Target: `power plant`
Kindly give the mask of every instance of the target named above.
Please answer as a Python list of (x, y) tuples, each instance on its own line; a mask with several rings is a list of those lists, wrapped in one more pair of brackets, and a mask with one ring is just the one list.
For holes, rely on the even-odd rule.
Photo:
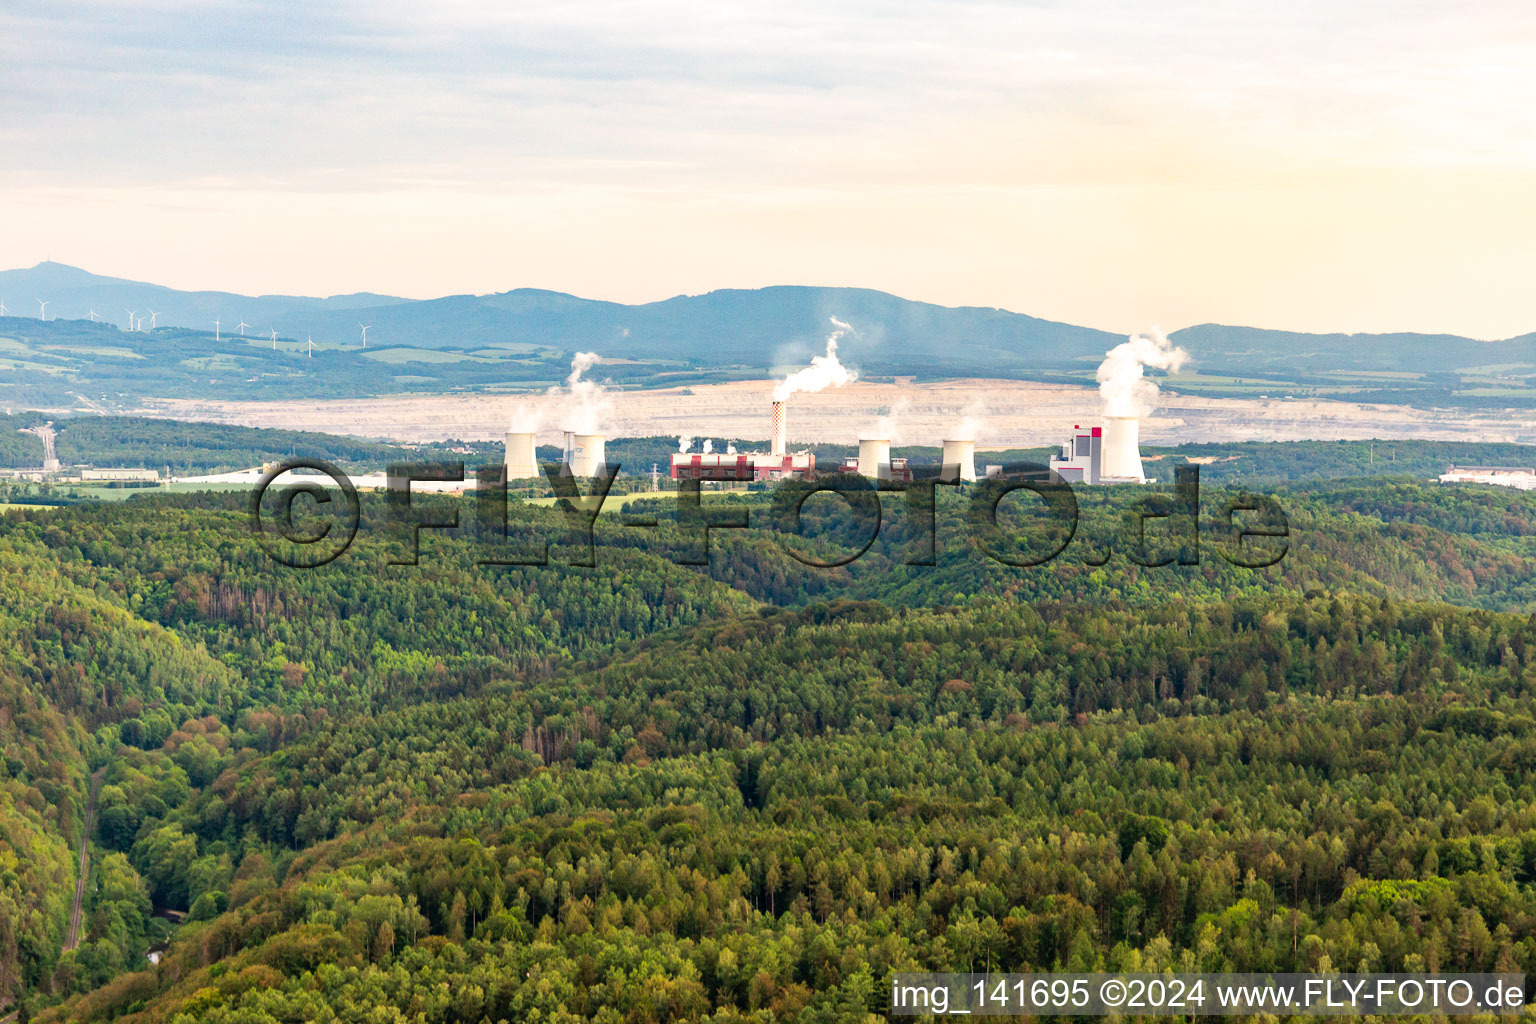
[[(689, 451), (691, 442), (683, 438), (683, 448), (670, 456), (669, 475), (672, 480), (695, 480), (728, 483), (759, 483), (816, 477), (817, 465), (814, 452), (789, 450), (787, 402), (773, 400), (768, 452), (737, 452), (733, 446), (724, 452)], [(1050, 470), (1064, 482), (1085, 484), (1148, 483), (1139, 452), (1139, 418), (1132, 416), (1105, 416), (1102, 427), (1077, 426), (1050, 459)], [(907, 457), (892, 457), (890, 438), (859, 438), (857, 455), (845, 456), (833, 472), (855, 474), (874, 481), (910, 482), (915, 475)], [(565, 472), (576, 477), (595, 477), (605, 472), (605, 435), (568, 431), (564, 433), (563, 460)], [(976, 441), (969, 438), (942, 439), (938, 480), (949, 484), (969, 483), (977, 480)], [(507, 431), (505, 464), (507, 480), (537, 479), (542, 474), (536, 458), (536, 435), (531, 432)], [(962, 428), (969, 432), (974, 426), (968, 419)], [(987, 466), (988, 477), (1001, 467)]]
[(772, 403), (772, 420), (769, 453), (718, 453), (681, 451), (672, 454), (670, 461), (670, 477), (675, 479), (746, 482), (809, 478), (815, 473), (815, 456), (808, 452), (788, 453), (787, 414), (785, 401), (777, 400)]
[(857, 460), (857, 472), (868, 479), (881, 480), (890, 480), (892, 473), (890, 446), (890, 441), (886, 439), (860, 439)]
[(808, 452), (780, 455), (756, 453), (700, 453), (678, 452), (671, 455), (670, 477), (675, 480), (683, 479), (746, 482), (809, 478), (815, 474), (815, 455)]
[(1068, 483), (1098, 484), (1100, 476), (1102, 443), (1102, 429), (1074, 426), (1074, 434), (1061, 445), (1059, 453), (1051, 457), (1050, 466), (1052, 472)]
[(1100, 469), (1100, 481), (1147, 483), (1139, 452), (1139, 421), (1136, 417), (1120, 416), (1105, 416), (1102, 438), (1102, 461)]
[(1139, 450), (1139, 420), (1134, 417), (1107, 416), (1103, 427), (1086, 428), (1075, 425), (1073, 435), (1063, 442), (1058, 453), (1051, 457), (1049, 468), (1065, 482), (1092, 485), (1123, 483), (1144, 484), (1148, 482), (1143, 470)]
[(942, 444), (941, 467), (940, 481), (947, 483), (974, 482), (976, 478), (974, 454), (975, 448), (975, 440), (944, 440)]
[(537, 463), (535, 434), (531, 432), (508, 432), (505, 436), (506, 449), (505, 454), (506, 477), (508, 481), (538, 478), (542, 474)]
[(598, 434), (578, 434), (566, 430), (563, 461), (566, 470), (572, 477), (594, 477), (602, 475), (605, 471), (605, 436)]

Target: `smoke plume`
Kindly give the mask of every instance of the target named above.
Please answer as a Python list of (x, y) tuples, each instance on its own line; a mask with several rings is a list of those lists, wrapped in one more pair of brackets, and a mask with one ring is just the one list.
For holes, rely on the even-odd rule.
[(836, 355), (838, 341), (846, 335), (857, 333), (850, 325), (834, 317), (828, 317), (834, 329), (827, 337), (825, 354), (812, 357), (810, 365), (788, 376), (776, 386), (773, 395), (774, 401), (783, 401), (793, 394), (819, 392), (828, 387), (840, 387), (856, 379), (857, 374), (842, 365)]
[(706, 438), (702, 444), (702, 453), (707, 455), (712, 453), (713, 444), (712, 439)]
[(687, 435), (678, 437), (678, 453), (688, 453), (692, 447), (693, 438)]
[(1097, 373), (1104, 415), (1115, 417), (1140, 417), (1148, 415), (1156, 405), (1159, 388), (1156, 381), (1145, 377), (1144, 369), (1150, 367), (1172, 373), (1177, 372), (1189, 358), (1189, 353), (1182, 348), (1171, 345), (1166, 336), (1155, 329), (1148, 333), (1134, 335), (1108, 352)]

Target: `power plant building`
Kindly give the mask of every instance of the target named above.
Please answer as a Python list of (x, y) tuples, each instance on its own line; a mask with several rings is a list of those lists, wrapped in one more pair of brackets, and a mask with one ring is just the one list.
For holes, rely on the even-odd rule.
[(942, 441), (941, 456), (941, 481), (948, 483), (975, 482), (976, 478), (975, 461), (974, 457), (975, 447), (975, 440), (958, 440), (952, 439)]
[(808, 452), (792, 453), (788, 452), (787, 411), (784, 400), (774, 400), (771, 407), (770, 449), (768, 453), (706, 453), (676, 452), (670, 457), (670, 475), (673, 480), (692, 480), (742, 482), (759, 482), (809, 478), (815, 474), (815, 455)]
[(815, 455), (808, 452), (791, 454), (777, 453), (696, 453), (680, 452), (672, 454), (670, 462), (670, 477), (675, 480), (687, 479), (746, 482), (809, 478), (815, 471)]
[(1066, 482), (1094, 485), (1099, 483), (1102, 449), (1102, 429), (1075, 426), (1073, 435), (1061, 445), (1059, 453), (1051, 457), (1050, 470)]
[(81, 482), (159, 482), (160, 474), (157, 470), (145, 468), (90, 468), (81, 470)]
[(538, 478), (542, 475), (536, 459), (535, 434), (530, 432), (508, 432), (505, 436), (505, 461), (506, 477), (507, 481)]
[(907, 458), (889, 456), (889, 442), (860, 440), (860, 454), (846, 457), (837, 472), (858, 475), (877, 481), (909, 482), (914, 478)]
[(857, 460), (857, 472), (868, 479), (891, 479), (892, 466), (891, 464), (890, 441), (886, 439), (868, 439), (860, 438)]
[(1106, 416), (1102, 430), (1102, 444), (1099, 470), (1100, 482), (1129, 482), (1141, 484), (1147, 482), (1139, 453), (1139, 421), (1136, 417)]
[(569, 431), (565, 432), (564, 458), (564, 467), (572, 477), (595, 477), (603, 475), (605, 471), (605, 436), (597, 434), (579, 434)]
[(1139, 421), (1129, 417), (1107, 417), (1103, 427), (1086, 428), (1075, 425), (1073, 435), (1062, 444), (1059, 452), (1050, 459), (1050, 470), (1065, 482), (1092, 485), (1119, 483), (1146, 483), (1139, 452)]

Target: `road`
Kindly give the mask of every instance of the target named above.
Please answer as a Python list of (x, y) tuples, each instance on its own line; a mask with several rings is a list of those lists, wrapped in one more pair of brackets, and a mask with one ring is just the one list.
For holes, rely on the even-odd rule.
[(56, 432), (51, 421), (40, 426), (24, 428), (19, 432), (32, 434), (40, 438), (44, 445), (44, 456), (42, 468), (45, 472), (56, 471), (59, 467), (55, 446)]
[(107, 768), (103, 766), (92, 774), (79, 856), (79, 873), (72, 905), (68, 929), (62, 950), (67, 953), (74, 950), (79, 946), (83, 909), (83, 901), (89, 870), (90, 837), (94, 826), (94, 818), (97, 799)]

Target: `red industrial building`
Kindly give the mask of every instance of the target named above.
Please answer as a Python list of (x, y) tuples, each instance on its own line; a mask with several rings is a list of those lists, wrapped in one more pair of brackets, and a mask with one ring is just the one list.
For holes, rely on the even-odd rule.
[(670, 475), (673, 480), (688, 479), (746, 482), (809, 478), (815, 472), (815, 457), (812, 453), (782, 454), (738, 453), (710, 454), (681, 452), (671, 455)]

